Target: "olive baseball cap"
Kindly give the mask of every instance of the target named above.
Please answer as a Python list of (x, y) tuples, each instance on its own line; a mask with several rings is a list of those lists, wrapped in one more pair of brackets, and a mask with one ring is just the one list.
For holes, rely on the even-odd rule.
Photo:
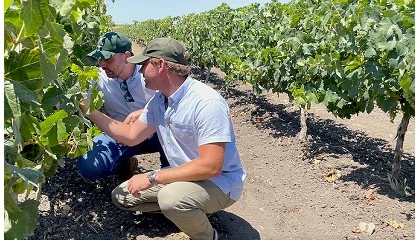
[(156, 38), (148, 43), (145, 48), (142, 54), (137, 55), (127, 58), (127, 61), (131, 63), (140, 64), (152, 57), (155, 58), (161, 58), (167, 61), (175, 63), (184, 65), (188, 65), (187, 57), (185, 56), (186, 50), (185, 46), (180, 42), (172, 38)]
[(127, 37), (120, 33), (116, 32), (107, 32), (102, 36), (98, 42), (96, 49), (89, 53), (87, 56), (98, 59), (108, 59), (117, 53), (123, 53), (127, 51), (132, 51), (132, 46), (131, 42)]

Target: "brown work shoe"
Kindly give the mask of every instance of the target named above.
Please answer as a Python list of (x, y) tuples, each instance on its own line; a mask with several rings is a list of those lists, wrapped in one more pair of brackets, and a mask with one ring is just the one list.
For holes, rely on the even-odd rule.
[(121, 167), (118, 173), (118, 177), (120, 181), (126, 181), (130, 179), (134, 174), (134, 172), (136, 169), (138, 165), (138, 161), (136, 157), (134, 156), (129, 159), (129, 163), (122, 166)]

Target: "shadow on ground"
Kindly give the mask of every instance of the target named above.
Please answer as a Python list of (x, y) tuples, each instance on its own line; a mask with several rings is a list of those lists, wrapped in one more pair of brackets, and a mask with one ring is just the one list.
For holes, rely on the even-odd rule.
[(221, 211), (214, 214), (210, 217), (210, 221), (219, 234), (219, 239), (240, 240), (261, 240), (259, 232), (250, 225), (247, 221), (236, 215), (232, 213), (225, 211)]
[[(345, 157), (349, 157), (354, 161), (367, 166), (364, 168), (356, 168), (352, 170), (350, 174), (345, 175), (341, 180), (354, 182), (365, 188), (369, 186), (374, 186), (379, 194), (387, 195), (392, 198), (396, 198), (405, 201), (414, 202), (414, 194), (412, 196), (404, 197), (393, 191), (387, 179), (387, 175), (390, 171), (395, 149), (390, 148), (388, 142), (382, 139), (370, 137), (362, 131), (357, 131), (349, 130), (345, 125), (339, 124), (332, 120), (321, 119), (313, 114), (310, 114), (307, 121), (310, 138), (309, 142), (301, 145), (306, 149), (306, 159), (312, 160), (314, 156), (321, 155), (326, 155), (337, 159)], [(264, 95), (255, 95), (252, 90), (242, 91), (234, 89), (235, 84), (228, 84), (221, 79), (215, 74), (210, 74), (209, 83), (213, 84), (215, 89), (221, 91), (225, 98), (233, 97), (237, 100), (231, 107), (247, 104), (251, 104), (255, 105), (254, 109), (251, 113), (252, 118), (251, 122), (260, 129), (266, 129), (271, 130), (271, 134), (274, 138), (295, 137), (299, 134), (300, 128), (300, 114), (297, 110), (291, 111), (289, 106), (282, 104), (274, 104), (269, 102)], [(406, 183), (412, 193), (415, 192), (415, 156), (405, 153), (403, 155), (401, 179), (406, 179)], [(205, 79), (205, 75), (197, 76), (201, 79)], [(199, 70), (195, 70), (196, 75)]]
[[(332, 120), (321, 119), (313, 114), (310, 114), (307, 121), (310, 140), (305, 144), (307, 159), (311, 160), (314, 156), (321, 155), (326, 155), (336, 159), (348, 157), (355, 161), (368, 167), (355, 169), (350, 173), (345, 176), (340, 180), (356, 182), (364, 188), (370, 186), (374, 186), (378, 189), (378, 193), (387, 195), (392, 198), (399, 198), (404, 201), (414, 201), (414, 197), (402, 197), (394, 192), (391, 188), (386, 176), (391, 170), (391, 164), (394, 154), (394, 149), (390, 148), (388, 142), (382, 139), (369, 137), (365, 132), (349, 130), (345, 125), (339, 124)], [(287, 112), (281, 104), (275, 105), (266, 101), (263, 96), (254, 102), (258, 108), (251, 114), (256, 118), (263, 117), (265, 120), (262, 126), (256, 121), (252, 121), (261, 127), (274, 131), (271, 135), (275, 138), (288, 137), (298, 134), (300, 128), (299, 121), (299, 112)], [(402, 174), (401, 178), (407, 180), (407, 185), (414, 193), (414, 180), (415, 175), (414, 156), (407, 153), (403, 154), (402, 169)]]

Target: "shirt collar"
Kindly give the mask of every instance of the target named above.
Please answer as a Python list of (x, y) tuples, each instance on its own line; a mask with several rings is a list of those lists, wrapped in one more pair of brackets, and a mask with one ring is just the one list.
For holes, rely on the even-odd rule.
[(170, 97), (170, 99), (172, 99), (174, 103), (178, 103), (183, 97), (186, 93), (192, 84), (193, 82), (193, 80), (189, 75), (186, 80), (184, 82)]
[(141, 66), (137, 64), (136, 63), (134, 70), (134, 71), (131, 77), (130, 77), (126, 80), (128, 84), (129, 83), (138, 77), (139, 77), (139, 73), (140, 75), (139, 71)]
[[(171, 99), (173, 103), (177, 103), (181, 101), (181, 100), (184, 96), (193, 83), (193, 79), (189, 76), (188, 76), (181, 86), (169, 97), (168, 102), (170, 106), (171, 104)], [(165, 97), (161, 92), (161, 98), (163, 102), (165, 98)]]

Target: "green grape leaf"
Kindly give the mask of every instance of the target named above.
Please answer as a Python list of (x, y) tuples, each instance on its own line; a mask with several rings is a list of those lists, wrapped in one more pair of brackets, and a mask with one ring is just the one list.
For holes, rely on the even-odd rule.
[(61, 110), (56, 112), (40, 123), (41, 130), (40, 132), (43, 144), (48, 144), (49, 146), (53, 146), (57, 145), (60, 141), (62, 141), (66, 139), (68, 135), (65, 125), (62, 121), (62, 119), (68, 116), (67, 112), (63, 110)]
[(306, 97), (309, 103), (310, 102), (315, 103), (319, 103), (318, 99), (316, 94), (312, 92), (307, 92), (306, 95)]
[(21, 115), (21, 108), (19, 99), (14, 90), (14, 85), (10, 83), (12, 82), (6, 80), (4, 84), (4, 102), (5, 106), (7, 106), (5, 109), (5, 121), (13, 116), (15, 119), (19, 119)]
[(12, 164), (14, 164), (18, 156), (18, 150), (16, 146), (14, 146), (14, 143), (10, 141), (5, 141), (4, 150), (5, 163), (6, 162)]
[[(13, 111), (11, 106), (9, 104), (11, 103), (9, 103), (7, 98), (5, 94), (4, 96), (4, 122), (6, 122), (8, 120), (13, 117)], [(16, 104), (15, 106), (15, 110), (16, 110), (17, 106)], [(20, 113), (20, 110), (15, 111)], [(17, 103), (15, 102), (14, 102), (12, 103)]]
[(46, 154), (44, 156), (52, 159), (48, 160), (51, 162), (57, 161), (60, 165), (60, 166), (64, 167), (64, 163), (62, 158), (59, 159), (58, 156), (51, 151), (47, 148), (46, 150), (45, 148), (45, 152)]
[(41, 136), (47, 135), (47, 134), (51, 129), (51, 128), (57, 124), (57, 122), (68, 116), (68, 114), (63, 110), (61, 110), (54, 113), (54, 114), (50, 116), (42, 122), (41, 123), (40, 125), (41, 129), (41, 133), (40, 131)]
[(65, 123), (61, 120), (57, 122), (57, 138), (58, 142), (62, 142), (66, 140), (67, 140), (68, 136), (70, 135), (67, 131), (67, 129)]
[(91, 104), (88, 112), (90, 112), (94, 109), (99, 109), (103, 106), (104, 100), (104, 96), (102, 92), (100, 91), (92, 91), (91, 100), (93, 104)]
[(17, 81), (7, 81), (6, 79), (5, 84), (5, 93), (10, 102), (14, 102), (14, 104), (26, 102), (27, 103), (34, 103), (38, 105), (39, 105), (37, 93), (34, 92), (27, 88), (19, 82)]
[(383, 96), (378, 96), (377, 100), (377, 104), (379, 108), (380, 108), (385, 112), (391, 111), (390, 110), (395, 108), (397, 104), (397, 101), (391, 97), (387, 97), (382, 95)]
[(56, 80), (60, 71), (55, 68), (55, 64), (50, 62), (51, 57), (49, 56), (44, 52), (42, 53), (41, 53), (39, 57), (40, 61), (40, 68), (42, 72), (43, 80), (43, 86), (48, 86), (52, 81)]
[(337, 94), (332, 92), (333, 91), (327, 90), (325, 94), (324, 102), (327, 103), (326, 106), (328, 103), (332, 103), (337, 101), (338, 99), (338, 98)]
[[(19, 16), (20, 12), (20, 9), (16, 8), (8, 8), (4, 15), (5, 30), (8, 29), (13, 33), (13, 38), (16, 38), (20, 29), (22, 28), (23, 22), (20, 18)], [(4, 37), (4, 38), (7, 42), (11, 42), (11, 39), (7, 37)]]
[(339, 101), (337, 103), (337, 108), (342, 109), (344, 105), (345, 101), (344, 103), (344, 99), (339, 99)]
[(4, 222), (4, 237), (6, 240), (17, 239), (24, 239), (29, 236), (33, 233), (37, 226), (38, 210), (39, 202), (33, 199), (29, 199), (18, 205), (22, 211), (18, 212), (10, 211), (10, 213), (6, 207), (4, 214), (5, 215)]
[(365, 52), (365, 57), (370, 58), (375, 57), (377, 54), (374, 48), (370, 46), (369, 46)]
[(384, 75), (381, 65), (378, 62), (374, 61), (368, 61), (365, 66), (365, 73), (369, 75), (371, 74), (374, 79), (381, 79)]
[(295, 98), (294, 99), (297, 105), (305, 105), (306, 103), (306, 102), (305, 98), (304, 98), (300, 96), (299, 96)]
[[(51, 159), (50, 158), (51, 162), (47, 165), (47, 169), (44, 169), (44, 173), (45, 177), (50, 178), (54, 176), (57, 170), (59, 165), (58, 161), (54, 161)], [(62, 160), (61, 160), (62, 162), (64, 161)]]
[(46, 22), (46, 28), (39, 34), (42, 34), (41, 40), (39, 43), (39, 47), (43, 49), (39, 56), (41, 69), (43, 76), (43, 86), (48, 86), (52, 82), (58, 78), (59, 74), (65, 65), (67, 60), (68, 55), (70, 50), (65, 47), (63, 37), (67, 41), (69, 41), (65, 32), (62, 25), (55, 23)]
[(41, 102), (44, 109), (48, 112), (50, 112), (57, 108), (62, 109), (64, 104), (69, 101), (62, 90), (62, 89), (54, 85), (50, 85), (46, 90), (44, 94)]
[(77, 127), (80, 122), (80, 121), (79, 117), (71, 115), (72, 116), (69, 116), (63, 119), (63, 123), (65, 124), (67, 131), (67, 132), (71, 132)]
[(39, 187), (40, 184), (44, 182), (44, 178), (43, 174), (39, 171), (31, 168), (19, 168), (12, 165), (8, 163), (5, 163), (5, 167), (9, 169), (11, 171), (13, 175), (16, 175), (23, 179), (26, 182), (31, 184), (36, 187)]
[(42, 74), (40, 70), (39, 53), (39, 49), (34, 49), (30, 50), (25, 48), (20, 52), (11, 52), (8, 58), (6, 58), (4, 63), (5, 71), (4, 79), (13, 82), (18, 82), (26, 88), (31, 91), (35, 92), (41, 89), (42, 85)]
[(4, 191), (4, 206), (7, 211), (13, 213), (17, 213), (21, 212), (21, 209), (19, 208), (17, 198), (13, 196), (17, 196), (15, 194), (12, 196), (13, 193), (11, 193), (9, 189), (5, 186)]
[(374, 101), (369, 101), (367, 106), (366, 107), (366, 111), (367, 113), (371, 113), (373, 111), (374, 107)]
[(17, 157), (15, 166), (17, 166), (23, 168), (23, 167), (36, 168), (36, 163), (30, 160), (29, 160), (21, 155), (20, 153)]
[(35, 35), (40, 29), (45, 22), (48, 21), (48, 15), (50, 15), (50, 11), (48, 5), (48, 1), (46, 0), (27, 0), (22, 2), (21, 19), (23, 19), (25, 25), (26, 35), (27, 36)]
[(76, 2), (76, 0), (65, 0), (60, 9), (60, 11), (59, 11), (61, 16), (68, 16), (72, 11), (72, 9)]
[(86, 67), (82, 68), (74, 64), (71, 67), (71, 71), (77, 74), (81, 90), (86, 90), (89, 88), (90, 80), (99, 78), (98, 77), (98, 69), (95, 67)]
[(404, 75), (404, 76), (399, 83), (403, 90), (406, 91), (411, 91), (410, 86), (411, 88), (412, 82), (407, 75)]
[(21, 134), (23, 139), (27, 140), (31, 139), (33, 135), (38, 135), (39, 129), (39, 123), (37, 118), (29, 114), (26, 114), (22, 116), (21, 126), (20, 128)]

